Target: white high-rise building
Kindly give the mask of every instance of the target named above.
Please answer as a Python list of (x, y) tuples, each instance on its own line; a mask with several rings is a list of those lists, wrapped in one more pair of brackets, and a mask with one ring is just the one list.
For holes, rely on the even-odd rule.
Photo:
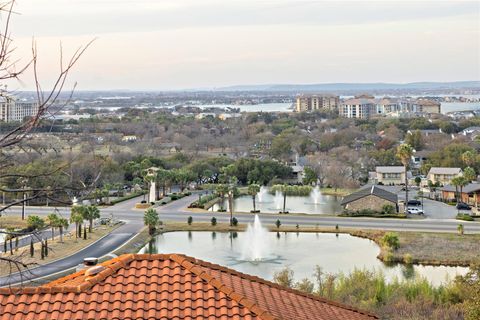
[(25, 102), (16, 100), (14, 97), (0, 97), (0, 121), (8, 122), (23, 121), (25, 117), (30, 117), (34, 116), (38, 113), (39, 107), (37, 102)]

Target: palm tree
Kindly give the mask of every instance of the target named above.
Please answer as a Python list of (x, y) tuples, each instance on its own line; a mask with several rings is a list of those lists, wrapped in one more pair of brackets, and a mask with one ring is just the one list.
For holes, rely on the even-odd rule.
[(67, 219), (63, 218), (58, 218), (57, 221), (56, 225), (59, 229), (60, 237), (60, 242), (63, 243), (63, 232), (64, 228), (67, 228), (69, 224)]
[(149, 230), (149, 235), (152, 236), (154, 235), (157, 224), (158, 226), (159, 220), (159, 216), (156, 210), (155, 210), (151, 208), (147, 210), (146, 209), (144, 216), (144, 222), (145, 226), (147, 226)]
[(83, 223), (84, 218), (83, 217), (83, 212), (85, 209), (85, 207), (83, 206), (73, 206), (71, 210), (70, 221), (71, 223), (75, 223), (76, 228), (75, 232), (76, 234), (76, 238), (80, 237), (79, 236), (79, 226), (82, 222)]
[(224, 184), (220, 184), (216, 187), (216, 191), (220, 198), (221, 198), (220, 205), (221, 206), (220, 208), (223, 213), (224, 209), (224, 200), (225, 196), (228, 191), (228, 186)]
[(248, 186), (248, 193), (252, 196), (253, 204), (253, 211), (251, 212), (255, 213), (257, 212), (256, 209), (256, 202), (255, 200), (256, 196), (260, 191), (260, 185), (253, 183)]
[(59, 218), (57, 214), (53, 213), (47, 216), (47, 224), (51, 227), (52, 233), (52, 242), (54, 238), (54, 236), (55, 227), (57, 227), (58, 220)]
[(82, 211), (82, 215), (84, 220), (88, 220), (89, 222), (89, 233), (93, 232), (92, 231), (93, 225), (93, 220), (96, 219), (100, 218), (100, 213), (99, 209), (95, 206), (89, 206), (84, 208), (86, 209)]
[(463, 190), (463, 186), (467, 185), (466, 184), (466, 180), (462, 177), (459, 176), (452, 179), (451, 182), (452, 185), (455, 186), (455, 194), (456, 202), (458, 203), (461, 196), (460, 196), (458, 192), (460, 187), (461, 190), (460, 194)]
[(405, 212), (407, 212), (408, 206), (408, 178), (407, 171), (411, 158), (413, 154), (413, 148), (408, 144), (402, 144), (397, 147), (397, 149), (396, 156), (399, 158), (404, 167), (405, 181), (405, 204), (404, 208)]

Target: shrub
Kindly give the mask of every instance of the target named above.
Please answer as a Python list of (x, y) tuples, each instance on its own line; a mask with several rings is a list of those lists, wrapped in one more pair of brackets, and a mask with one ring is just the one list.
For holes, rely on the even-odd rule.
[(212, 217), (211, 220), (211, 224), (212, 226), (216, 226), (217, 222), (217, 219), (214, 217)]
[(141, 203), (144, 204), (148, 202), (146, 200), (142, 200)]
[(383, 257), (383, 261), (386, 262), (393, 262), (394, 258), (394, 256), (391, 250), (387, 250), (384, 255)]
[(459, 213), (456, 217), (457, 220), (468, 221), (474, 221), (474, 218), (472, 217), (468, 214), (463, 214)]
[(174, 201), (179, 199), (180, 198), (176, 195), (171, 195), (173, 196), (170, 196), (171, 201)]
[(163, 201), (162, 200), (161, 205), (164, 205), (168, 203), (164, 201)]
[(394, 214), (396, 210), (395, 210), (394, 206), (389, 204), (385, 204), (382, 208), (382, 213), (385, 214)]
[(187, 220), (188, 225), (191, 225), (193, 221), (193, 217), (191, 216), (189, 216)]
[(411, 254), (407, 253), (405, 254), (404, 254), (403, 258), (403, 262), (406, 264), (411, 264), (413, 263), (413, 259)]
[(400, 244), (399, 239), (397, 234), (392, 232), (388, 232), (382, 237), (381, 241), (382, 245), (388, 248), (395, 250), (399, 248)]
[(232, 225), (236, 227), (238, 224), (238, 219), (234, 217), (232, 219)]
[[(287, 187), (286, 185), (286, 192), (287, 196), (307, 196), (311, 194), (312, 188), (311, 186), (300, 186), (296, 185), (292, 186), (288, 185)], [(277, 190), (282, 191), (284, 187), (283, 185), (277, 185), (279, 184), (275, 185), (270, 189), (270, 193), (274, 194)]]

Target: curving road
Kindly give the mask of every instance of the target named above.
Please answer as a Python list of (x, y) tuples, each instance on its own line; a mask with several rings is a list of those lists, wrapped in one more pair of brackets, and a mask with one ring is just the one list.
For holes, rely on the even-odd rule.
[[(110, 253), (136, 235), (143, 227), (143, 210), (133, 209), (134, 205), (142, 199), (138, 197), (101, 210), (102, 216), (112, 216), (126, 223), (116, 229), (110, 234), (96, 242), (92, 245), (79, 251), (68, 257), (31, 269), (31, 273), (27, 275), (29, 280), (35, 279), (74, 268), (87, 257), (100, 257)], [(298, 224), (302, 226), (324, 226), (333, 227), (337, 225), (341, 228), (379, 229), (384, 230), (408, 231), (445, 232), (457, 232), (457, 227), (460, 222), (453, 219), (410, 219), (406, 220), (396, 219), (350, 218), (330, 216), (259, 214), (263, 223), (273, 225), (278, 218), (283, 225), (294, 226)], [(199, 197), (195, 194), (157, 208), (162, 221), (179, 221), (186, 222), (188, 217), (192, 216), (194, 222), (209, 222), (214, 215), (219, 222), (228, 222), (231, 216), (227, 213), (207, 212), (193, 212), (188, 210), (187, 206)], [(18, 273), (7, 277), (0, 277), (0, 286), (16, 284), (23, 280)], [(27, 207), (27, 214), (33, 214), (45, 216), (52, 212), (52, 208), (35, 207)], [(461, 222), (464, 226), (466, 233), (480, 233), (480, 222)], [(246, 213), (236, 213), (235, 217), (242, 223), (253, 222), (253, 215)], [(65, 217), (69, 217), (70, 212), (69, 208), (58, 208), (58, 213)], [(11, 208), (5, 213), (11, 215), (20, 214), (20, 208)]]

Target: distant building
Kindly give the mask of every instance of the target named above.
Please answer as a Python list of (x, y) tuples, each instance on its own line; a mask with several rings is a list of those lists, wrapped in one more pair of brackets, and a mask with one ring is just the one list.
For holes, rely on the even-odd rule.
[(428, 173), (427, 176), (427, 180), (432, 182), (433, 184), (438, 183), (442, 185), (450, 184), (452, 179), (456, 177), (462, 176), (462, 172), (461, 168), (441, 167), (432, 167)]
[(430, 151), (415, 151), (413, 155), (412, 156), (411, 161), (416, 168), (420, 168), (420, 167), (424, 162), (428, 160), (428, 158), (432, 152)]
[(339, 113), (342, 117), (349, 118), (366, 119), (370, 118), (371, 114), (376, 114), (376, 105), (372, 99), (356, 98), (352, 99), (347, 99), (342, 103), (340, 108)]
[(400, 103), (399, 103), (398, 99), (397, 99), (385, 97), (384, 98), (378, 99), (376, 101), (376, 113), (379, 114), (391, 114), (400, 111), (401, 107)]
[[(375, 173), (375, 182), (379, 184), (388, 185), (399, 185), (405, 183), (405, 170), (403, 166), (377, 166)], [(412, 175), (410, 171), (407, 171), (407, 178), (410, 179)]]
[(422, 113), (433, 114), (440, 114), (441, 112), (441, 103), (440, 103), (436, 101), (425, 99), (417, 99), (417, 111)]
[(0, 121), (9, 122), (19, 121), (23, 121), (25, 117), (31, 117), (36, 115), (39, 111), (39, 107), (37, 102), (24, 102), (16, 100), (14, 97), (0, 97)]
[(341, 204), (346, 210), (351, 211), (359, 211), (365, 209), (370, 209), (376, 211), (382, 211), (385, 205), (392, 205), (395, 209), (396, 212), (398, 212), (398, 198), (397, 194), (393, 193), (374, 185), (364, 188), (347, 196), (343, 198)]
[(311, 111), (324, 109), (325, 110), (337, 110), (339, 105), (339, 97), (334, 95), (299, 95), (296, 99), (296, 105), (295, 110), (298, 112)]

